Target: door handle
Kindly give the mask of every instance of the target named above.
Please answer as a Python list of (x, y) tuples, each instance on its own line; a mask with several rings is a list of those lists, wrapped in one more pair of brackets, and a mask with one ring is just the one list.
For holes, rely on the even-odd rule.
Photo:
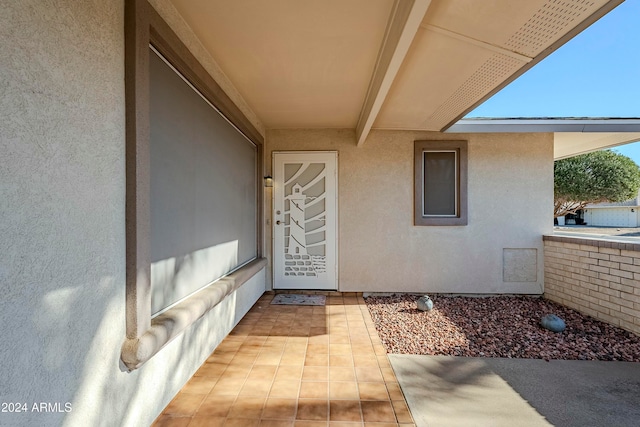
[(280, 219), (279, 221), (278, 219), (276, 222), (276, 225), (280, 225), (281, 223)]

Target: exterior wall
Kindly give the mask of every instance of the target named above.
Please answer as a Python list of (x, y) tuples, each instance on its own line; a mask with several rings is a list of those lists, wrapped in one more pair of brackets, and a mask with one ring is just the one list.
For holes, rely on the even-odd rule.
[(640, 335), (640, 244), (558, 236), (544, 236), (545, 256), (545, 290), (544, 297), (601, 320)]
[(591, 226), (627, 227), (639, 227), (639, 211), (638, 207), (589, 207), (585, 210), (584, 219), (586, 223)]
[[(445, 134), (425, 132), (374, 130), (362, 147), (356, 147), (354, 131), (349, 130), (269, 130), (267, 134), (265, 152), (266, 172), (271, 170), (272, 151), (315, 150), (338, 150), (339, 291), (387, 292), (498, 293), (542, 294), (543, 290), (543, 248), (540, 236), (552, 231), (553, 177), (553, 139), (551, 134)], [(468, 226), (413, 226), (414, 181), (413, 177), (414, 143), (418, 139), (468, 140)], [(510, 281), (503, 260), (518, 269), (520, 254), (533, 261), (533, 281), (523, 282)], [(264, 216), (271, 219), (271, 210), (268, 206)], [(267, 224), (265, 232), (270, 233), (271, 224)]]
[[(0, 143), (0, 251), (0, 320), (3, 332), (0, 347), (0, 401), (28, 403), (59, 403), (63, 412), (0, 413), (0, 425), (131, 426), (149, 425), (222, 339), (264, 291), (265, 273), (256, 275), (159, 352), (141, 368), (129, 373), (120, 361), (121, 346), (125, 338), (125, 175), (124, 6), (123, 0), (68, 2), (37, 0), (2, 2), (0, 17), (1, 98)], [(71, 412), (64, 412), (66, 402), (71, 403)]]

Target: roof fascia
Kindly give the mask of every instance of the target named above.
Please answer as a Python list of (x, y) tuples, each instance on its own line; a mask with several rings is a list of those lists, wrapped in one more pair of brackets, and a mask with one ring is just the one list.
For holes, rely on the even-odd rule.
[(561, 132), (596, 133), (601, 132), (640, 132), (640, 118), (630, 118), (628, 119), (616, 118), (610, 119), (485, 119), (462, 119), (443, 132), (448, 133), (538, 133)]

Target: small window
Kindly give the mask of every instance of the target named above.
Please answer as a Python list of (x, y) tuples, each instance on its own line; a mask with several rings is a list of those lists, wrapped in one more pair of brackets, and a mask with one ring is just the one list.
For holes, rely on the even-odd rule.
[(450, 226), (467, 224), (467, 199), (466, 189), (467, 141), (415, 141), (415, 176), (414, 225), (437, 225)]

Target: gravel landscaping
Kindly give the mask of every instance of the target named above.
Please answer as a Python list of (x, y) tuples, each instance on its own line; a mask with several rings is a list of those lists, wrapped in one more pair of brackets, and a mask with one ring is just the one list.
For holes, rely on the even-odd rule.
[[(444, 355), (475, 357), (493, 357), (580, 360), (596, 360), (640, 362), (640, 336), (581, 314), (573, 310), (542, 298), (511, 296), (483, 297), (467, 297), (431, 296), (434, 306), (432, 311), (424, 312), (416, 309), (416, 302), (421, 295), (402, 294), (389, 296), (370, 296), (365, 299), (378, 333), (388, 353), (401, 354)], [(539, 326), (540, 319), (547, 314), (555, 314), (565, 321), (566, 329), (559, 333), (554, 333)]]

